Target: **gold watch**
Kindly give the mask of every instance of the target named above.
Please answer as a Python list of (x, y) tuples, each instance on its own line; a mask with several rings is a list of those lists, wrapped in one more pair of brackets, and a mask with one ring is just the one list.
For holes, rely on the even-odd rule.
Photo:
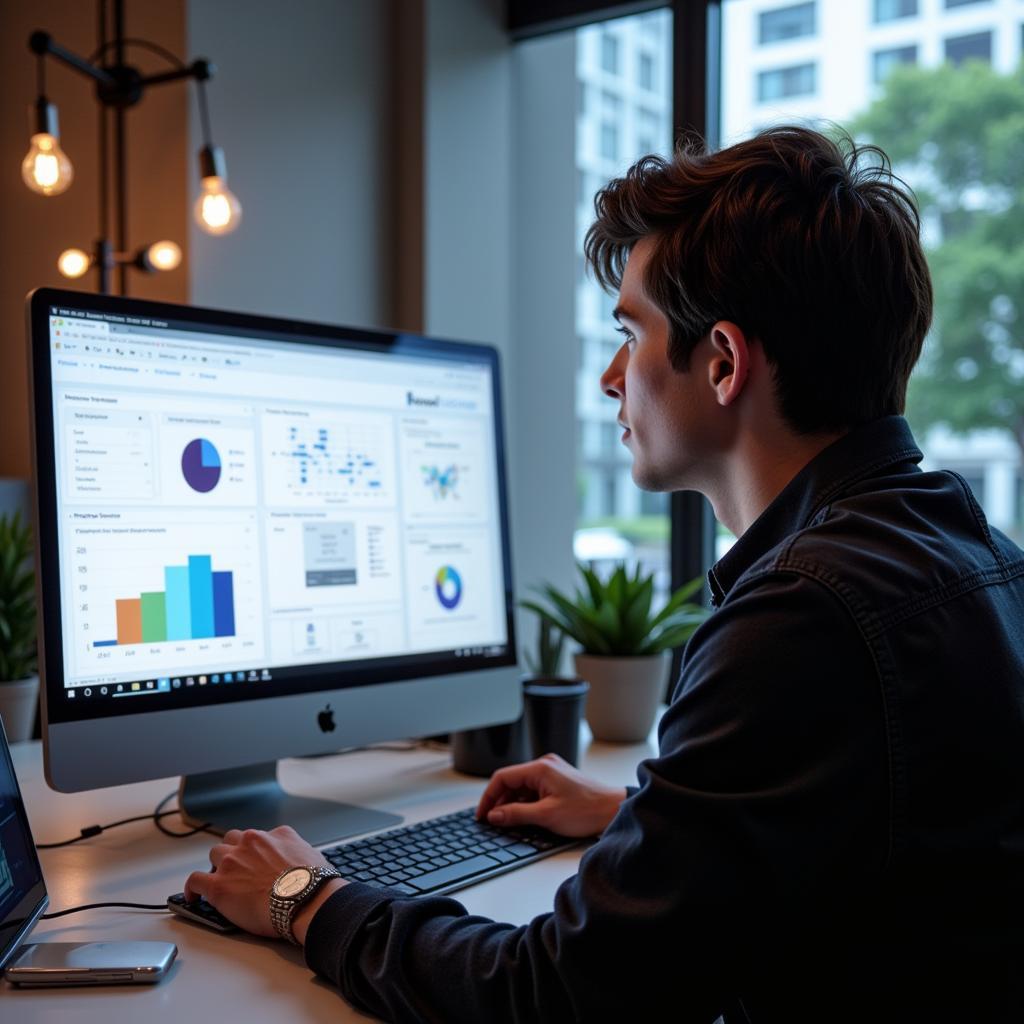
[(336, 869), (316, 866), (296, 866), (284, 870), (274, 882), (270, 895), (270, 912), (272, 924), (279, 935), (294, 944), (298, 944), (292, 929), (292, 923), (297, 910), (311, 898), (325, 882), (332, 878), (342, 877)]

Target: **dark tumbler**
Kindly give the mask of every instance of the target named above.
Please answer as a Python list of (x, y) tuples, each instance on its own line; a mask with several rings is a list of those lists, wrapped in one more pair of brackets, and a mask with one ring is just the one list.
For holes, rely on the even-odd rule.
[(535, 680), (524, 685), (524, 712), (533, 758), (539, 757), (547, 753), (555, 753), (574, 766), (579, 763), (579, 735), (586, 695), (590, 685), (584, 680), (553, 680), (549, 682)]

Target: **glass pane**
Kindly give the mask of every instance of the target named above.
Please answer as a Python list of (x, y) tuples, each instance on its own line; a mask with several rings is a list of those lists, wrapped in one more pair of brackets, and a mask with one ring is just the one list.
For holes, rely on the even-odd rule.
[[(631, 479), (631, 457), (620, 441), (621, 431), (616, 422), (617, 404), (601, 394), (598, 380), (620, 345), (612, 314), (617, 297), (606, 295), (588, 275), (577, 283), (576, 330), (581, 348), (576, 394), (578, 429), (578, 517), (573, 549), (577, 558), (603, 572), (622, 559), (655, 574), (657, 604), (664, 602), (670, 583), (668, 496), (640, 492)], [(611, 178), (624, 172), (638, 157), (650, 153), (668, 154), (671, 149), (671, 14), (666, 9), (581, 28), (576, 34), (576, 73), (580, 92), (596, 101), (578, 105), (575, 154), (578, 182), (582, 183), (577, 213), (577, 246), (593, 220), (593, 194)]]
[[(1024, 231), (1024, 80), (1021, 18), (1007, 16), (1006, 4), (954, 0), (920, 5), (912, 0), (873, 0), (872, 4), (819, 0), (815, 35), (765, 46), (758, 43), (762, 13), (773, 6), (765, 0), (724, 0), (723, 11), (721, 143), (726, 146), (770, 124), (797, 121), (828, 130), (830, 121), (847, 128), (858, 140), (876, 142), (892, 156), (896, 170), (918, 193), (936, 296), (935, 321), (910, 384), (907, 415), (925, 455), (924, 467), (958, 470), (978, 498), (992, 524), (1021, 542), (1024, 538), (1024, 267), (1019, 253)], [(796, 66), (814, 66), (816, 76), (793, 89)]]

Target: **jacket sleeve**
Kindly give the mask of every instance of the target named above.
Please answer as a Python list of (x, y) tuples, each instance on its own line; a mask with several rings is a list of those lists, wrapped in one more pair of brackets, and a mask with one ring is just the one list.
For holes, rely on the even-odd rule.
[(629, 797), (599, 841), (583, 855), (577, 874), (559, 886), (552, 911), (518, 927), (474, 917), (449, 898), (405, 898), (355, 883), (339, 890), (318, 912), (309, 929), (306, 955), (309, 966), (335, 983), (358, 1008), (393, 1021), (502, 1022), (663, 1018), (667, 1006), (676, 1021), (711, 1023), (724, 1010), (765, 943), (784, 944), (787, 928), (798, 928), (847, 880), (851, 884), (884, 859), (886, 784), (882, 707), (874, 665), (853, 621), (831, 592), (810, 578), (778, 573), (747, 585), (727, 601), (690, 641), (674, 699), (661, 721), (658, 757), (640, 764), (638, 793)]

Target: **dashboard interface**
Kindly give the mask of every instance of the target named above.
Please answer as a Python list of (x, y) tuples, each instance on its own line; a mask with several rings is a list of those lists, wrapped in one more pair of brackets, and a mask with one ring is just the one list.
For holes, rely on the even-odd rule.
[(48, 311), (64, 704), (171, 700), (220, 687), (287, 689), (288, 678), (330, 665), (336, 673), (415, 658), (505, 658), (509, 656), (509, 622), (493, 365), (474, 348), (438, 353), (411, 343), (387, 353), (372, 345), (284, 341), (211, 325), (51, 305)]

